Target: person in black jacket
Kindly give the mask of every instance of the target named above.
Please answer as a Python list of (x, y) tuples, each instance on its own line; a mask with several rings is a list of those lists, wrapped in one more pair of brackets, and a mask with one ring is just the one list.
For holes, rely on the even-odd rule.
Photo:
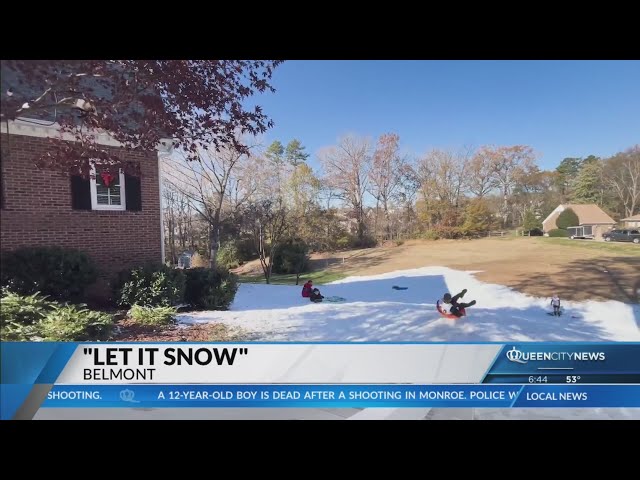
[(310, 296), (310, 301), (316, 303), (320, 303), (324, 297), (320, 292), (318, 288), (314, 288), (311, 293)]
[(468, 289), (464, 289), (458, 294), (452, 297), (450, 293), (445, 293), (443, 297), (444, 303), (451, 305), (449, 309), (450, 313), (458, 317), (463, 316), (463, 311), (467, 308), (472, 306), (476, 304), (476, 301), (474, 300), (468, 303), (458, 303), (458, 300), (462, 298), (466, 293)]

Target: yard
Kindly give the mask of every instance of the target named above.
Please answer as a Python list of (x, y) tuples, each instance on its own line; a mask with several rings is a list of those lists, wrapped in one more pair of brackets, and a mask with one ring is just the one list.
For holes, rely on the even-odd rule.
[[(475, 277), (484, 282), (500, 284), (533, 296), (548, 297), (555, 292), (563, 299), (576, 301), (591, 300), (616, 300), (624, 302), (638, 301), (636, 290), (640, 287), (640, 247), (632, 244), (600, 242), (559, 238), (533, 237), (518, 237), (514, 236), (471, 240), (408, 241), (398, 246), (341, 252), (330, 255), (325, 254), (312, 256), (312, 271), (300, 279), (312, 279), (317, 284), (325, 283), (356, 275), (372, 275), (427, 266), (441, 266), (461, 270), (478, 272)], [(252, 262), (237, 270), (243, 282), (264, 282), (258, 262)], [(274, 275), (271, 283), (295, 285), (295, 275)]]

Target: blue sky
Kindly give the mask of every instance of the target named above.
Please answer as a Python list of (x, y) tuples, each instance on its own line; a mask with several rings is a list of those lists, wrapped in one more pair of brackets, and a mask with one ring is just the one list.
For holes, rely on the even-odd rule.
[(432, 148), (457, 148), (463, 146), (526, 144), (532, 146), (539, 156), (538, 164), (544, 169), (553, 169), (565, 157), (585, 157), (591, 154), (606, 157), (640, 142), (640, 61), (473, 61), (289, 61), (276, 68), (272, 81), (277, 93), (260, 95), (254, 99), (277, 124), (264, 135), (267, 144), (276, 139), (285, 143), (297, 137), (311, 154), (310, 165), (318, 167), (316, 151), (336, 142), (339, 136), (348, 133), (374, 137), (386, 132), (394, 132), (400, 135), (402, 150), (415, 156), (422, 155)]

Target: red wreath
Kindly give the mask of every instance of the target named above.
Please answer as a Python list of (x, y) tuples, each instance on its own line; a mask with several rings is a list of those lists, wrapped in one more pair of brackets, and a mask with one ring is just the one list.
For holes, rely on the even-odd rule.
[(103, 172), (100, 174), (104, 184), (107, 188), (109, 188), (111, 183), (115, 181), (117, 177), (109, 172)]

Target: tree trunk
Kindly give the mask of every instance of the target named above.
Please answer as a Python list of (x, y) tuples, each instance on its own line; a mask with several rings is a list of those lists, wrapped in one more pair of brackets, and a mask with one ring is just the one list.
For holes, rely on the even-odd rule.
[(217, 263), (217, 255), (219, 248), (220, 219), (220, 210), (216, 211), (212, 220), (210, 223), (210, 229), (209, 233), (210, 237), (210, 258), (209, 265), (212, 270), (216, 269)]
[(270, 269), (266, 259), (266, 253), (264, 239), (263, 229), (261, 224), (259, 224), (258, 237), (258, 250), (260, 262), (263, 272), (265, 279), (265, 283), (268, 284), (270, 283)]
[(269, 259), (267, 269), (267, 283), (270, 283), (270, 279), (272, 275), (273, 261), (273, 257), (274, 259), (276, 249), (276, 245), (272, 243), (271, 248), (269, 254)]
[(385, 218), (386, 226), (386, 239), (388, 240), (392, 240), (391, 225), (389, 212), (387, 198), (383, 198), (383, 209)]
[(373, 233), (375, 238), (378, 238), (378, 226), (379, 206), (379, 199), (380, 198), (376, 197), (375, 217), (374, 218), (374, 231)]
[(209, 266), (212, 270), (216, 269), (217, 263), (218, 241), (219, 241), (218, 228), (211, 223), (209, 230), (210, 255)]

